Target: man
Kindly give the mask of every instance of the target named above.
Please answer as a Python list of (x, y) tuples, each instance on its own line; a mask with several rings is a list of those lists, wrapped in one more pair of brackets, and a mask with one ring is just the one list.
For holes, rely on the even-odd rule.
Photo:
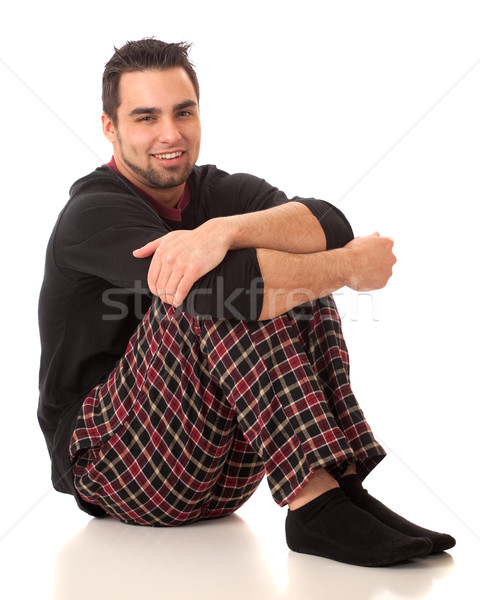
[(39, 418), (52, 459), (54, 488), (75, 495), (80, 508), (95, 516), (109, 515), (128, 523), (158, 526), (172, 526), (231, 514), (251, 496), (265, 473), (275, 502), (289, 507), (285, 528), (290, 549), (358, 565), (383, 566), (451, 548), (455, 542), (450, 536), (423, 529), (401, 518), (367, 493), (360, 482), (386, 454), (374, 438), (349, 386), (347, 353), (331, 292), (345, 285), (357, 290), (374, 290), (386, 285), (393, 268), (392, 241), (378, 234), (356, 239), (341, 211), (319, 199), (290, 199), (264, 181), (245, 174), (229, 175), (212, 166), (196, 167), (200, 144), (199, 87), (185, 44), (168, 44), (150, 39), (126, 43), (106, 65), (103, 81), (103, 131), (113, 146), (113, 160), (72, 185), (71, 198), (59, 217), (48, 246), (39, 310), (42, 347)]

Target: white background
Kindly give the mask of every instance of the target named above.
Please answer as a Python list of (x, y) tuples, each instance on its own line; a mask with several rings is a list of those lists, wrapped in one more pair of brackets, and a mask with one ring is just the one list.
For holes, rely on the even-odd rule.
[[(468, 598), (480, 598), (471, 561), (479, 553), (480, 527), (477, 496), (479, 314), (477, 285), (478, 251), (480, 57), (479, 2), (460, 0), (243, 1), (237, 4), (209, 0), (68, 3), (48, 1), (9, 3), (0, 13), (0, 166), (2, 174), (2, 360), (0, 516), (0, 554), (6, 598), (74, 598), (87, 570), (93, 567), (111, 583), (97, 594), (89, 588), (89, 598), (123, 598), (112, 582), (129, 582), (151, 582), (157, 567), (145, 571), (126, 579), (121, 557), (102, 572), (99, 553), (113, 553), (98, 541), (114, 538), (116, 550), (124, 543), (153, 544), (165, 567), (179, 549), (193, 547), (187, 532), (142, 532), (134, 541), (108, 537), (113, 524), (99, 526), (76, 508), (73, 499), (51, 491), (47, 451), (36, 420), (39, 348), (36, 313), (46, 243), (57, 215), (66, 202), (71, 183), (110, 159), (111, 151), (100, 130), (102, 70), (114, 49), (128, 40), (154, 36), (165, 41), (193, 41), (191, 54), (200, 80), (203, 144), (199, 164), (210, 162), (230, 172), (246, 171), (263, 177), (290, 195), (317, 196), (336, 204), (349, 218), (357, 236), (377, 230), (394, 238), (398, 261), (387, 289), (362, 297), (343, 289), (336, 295), (351, 356), (353, 387), (380, 441), (386, 445), (390, 455), (369, 479), (376, 492), (411, 517), (455, 534), (459, 542), (438, 583), (404, 590), (401, 571), (382, 571), (381, 585), (370, 587), (363, 570), (352, 569), (351, 580), (361, 598), (451, 598), (461, 584), (469, 587)], [(287, 553), (281, 532), (284, 513), (274, 506), (264, 488), (250, 502), (232, 526), (261, 546), (261, 555), (271, 567), (257, 597), (306, 598), (310, 592), (299, 583), (301, 569), (329, 564), (322, 576), (333, 575), (327, 596), (333, 599), (343, 573), (332, 561), (296, 562), (298, 555), (283, 568)], [(213, 598), (223, 584), (208, 579), (191, 587), (189, 597)], [(146, 587), (138, 598), (162, 597), (161, 581), (173, 582), (164, 572), (155, 593)], [(192, 528), (197, 549), (201, 546), (210, 529)], [(253, 565), (247, 565), (233, 588), (242, 591)], [(424, 562), (422, 568), (429, 578), (440, 564)], [(384, 591), (389, 577), (397, 578), (398, 587)], [(227, 534), (220, 555), (229, 561)], [(108, 528), (96, 537), (87, 536), (96, 527)], [(191, 578), (171, 568), (184, 583)], [(169, 553), (159, 541), (168, 537)]]

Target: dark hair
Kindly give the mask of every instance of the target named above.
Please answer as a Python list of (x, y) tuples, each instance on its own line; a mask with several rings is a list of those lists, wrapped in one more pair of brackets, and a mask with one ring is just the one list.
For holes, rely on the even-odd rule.
[(191, 45), (185, 42), (175, 43), (168, 43), (152, 38), (146, 38), (141, 40), (128, 42), (119, 49), (115, 48), (115, 52), (111, 59), (106, 64), (103, 76), (102, 94), (103, 112), (111, 118), (115, 126), (117, 125), (117, 110), (120, 103), (119, 92), (119, 83), (122, 74), (128, 72), (151, 70), (157, 69), (162, 70), (177, 67), (181, 67), (185, 70), (193, 85), (199, 101), (199, 86), (196, 74), (188, 55)]

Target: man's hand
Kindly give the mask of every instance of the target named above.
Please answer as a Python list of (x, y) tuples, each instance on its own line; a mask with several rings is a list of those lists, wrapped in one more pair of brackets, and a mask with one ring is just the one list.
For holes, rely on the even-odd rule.
[(201, 277), (216, 267), (224, 258), (229, 248), (229, 240), (223, 228), (217, 228), (213, 219), (193, 230), (181, 230), (173, 231), (157, 239), (134, 251), (133, 255), (137, 258), (145, 258), (153, 255), (148, 274), (148, 285), (151, 292), (163, 301), (176, 307), (181, 305), (195, 282)]
[(393, 242), (392, 238), (380, 236), (377, 231), (369, 236), (357, 237), (346, 245), (345, 248), (351, 250), (351, 264), (352, 270), (347, 284), (351, 289), (362, 292), (384, 288), (392, 274), (392, 270), (393, 266), (396, 262), (396, 258), (392, 252)]
[(382, 237), (377, 233), (368, 236), (356, 238), (342, 248), (303, 254), (298, 254), (258, 248), (257, 255), (264, 283), (264, 300), (259, 320), (270, 319), (286, 312), (302, 303), (326, 296), (346, 285), (356, 291), (369, 291), (383, 288), (392, 274), (392, 268), (397, 260), (392, 252), (393, 240), (387, 237)]

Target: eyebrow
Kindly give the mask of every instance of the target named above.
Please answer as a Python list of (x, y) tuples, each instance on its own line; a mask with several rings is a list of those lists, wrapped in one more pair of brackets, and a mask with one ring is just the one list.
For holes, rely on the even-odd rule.
[[(150, 114), (154, 115), (159, 114), (163, 111), (159, 108), (155, 107), (144, 106), (136, 107), (129, 112), (129, 116), (136, 116), (146, 114)], [(183, 110), (187, 108), (194, 107), (198, 105), (196, 101), (192, 100), (186, 100), (182, 102), (177, 104), (173, 108), (174, 112)]]

